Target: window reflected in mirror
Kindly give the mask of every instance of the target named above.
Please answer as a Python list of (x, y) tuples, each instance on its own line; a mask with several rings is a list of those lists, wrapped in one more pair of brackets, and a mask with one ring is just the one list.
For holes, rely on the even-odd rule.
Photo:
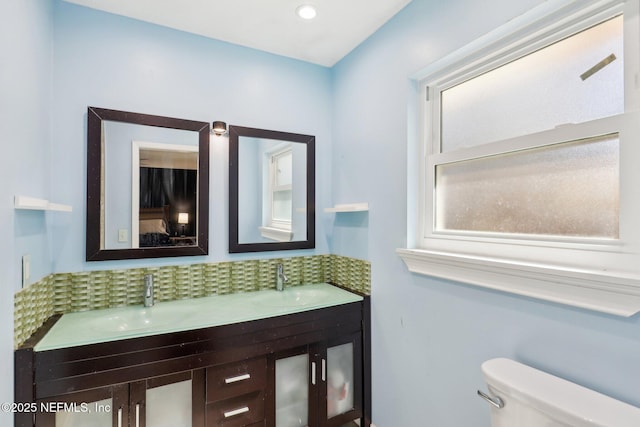
[(265, 161), (267, 164), (269, 172), (269, 187), (267, 193), (267, 202), (262, 210), (266, 210), (267, 223), (263, 227), (269, 227), (289, 233), (288, 238), (282, 239), (287, 241), (292, 239), (292, 224), (293, 182), (292, 178), (293, 172), (293, 154), (291, 144), (285, 144), (284, 148), (265, 155)]
[(306, 239), (306, 144), (279, 141), (270, 139), (241, 137), (239, 141), (240, 158), (239, 165), (239, 221), (242, 226), (239, 230), (239, 243), (253, 243), (286, 242)]
[(314, 170), (314, 146), (315, 140), (313, 136), (234, 126), (230, 126), (230, 252), (236, 252), (312, 248), (315, 246), (314, 238), (314, 201), (315, 195)]

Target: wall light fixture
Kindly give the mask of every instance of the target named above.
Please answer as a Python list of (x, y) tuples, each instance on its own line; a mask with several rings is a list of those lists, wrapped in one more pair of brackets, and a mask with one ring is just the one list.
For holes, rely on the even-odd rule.
[(212, 125), (212, 131), (215, 135), (219, 136), (224, 135), (227, 131), (227, 126), (226, 122), (220, 121), (214, 121)]

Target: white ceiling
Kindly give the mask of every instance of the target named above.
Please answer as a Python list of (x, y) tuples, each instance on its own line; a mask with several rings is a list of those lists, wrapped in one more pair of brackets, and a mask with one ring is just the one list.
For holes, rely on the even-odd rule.
[[(326, 66), (332, 66), (379, 28), (412, 0), (65, 0), (72, 3), (188, 32)], [(317, 10), (316, 18), (307, 22), (296, 15), (296, 8), (302, 4), (313, 4)]]

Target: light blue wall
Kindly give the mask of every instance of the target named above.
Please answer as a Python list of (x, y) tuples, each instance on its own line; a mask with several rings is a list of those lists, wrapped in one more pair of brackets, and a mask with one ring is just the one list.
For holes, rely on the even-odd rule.
[(43, 212), (13, 211), (13, 195), (19, 195), (43, 198), (49, 197), (50, 119), (52, 59), (53, 51), (52, 36), (53, 30), (51, 1), (28, 0), (23, 2), (2, 2), (0, 10), (2, 16), (7, 17), (0, 26), (0, 46), (1, 50), (0, 77), (1, 98), (0, 113), (3, 155), (0, 160), (3, 177), (1, 214), (3, 222), (8, 228), (5, 238), (10, 242), (1, 246), (0, 258), (6, 265), (1, 274), (7, 274), (5, 284), (10, 289), (19, 290), (21, 278), (21, 258), (23, 254), (32, 254), (32, 278), (37, 280), (51, 271), (51, 260), (46, 230), (47, 217)]
[[(13, 293), (21, 287), (21, 257), (25, 254), (32, 254), (32, 277), (35, 281), (51, 272), (51, 255), (47, 227), (49, 218), (44, 212), (24, 211), (13, 211), (13, 195), (20, 195), (47, 198), (49, 194), (50, 121), (52, 58), (52, 38), (53, 26), (51, 2), (44, 0), (0, 1), (0, 132), (0, 143), (3, 153), (0, 157), (0, 170), (3, 178), (0, 187), (0, 222), (5, 229), (0, 247), (0, 283), (2, 295), (0, 299), (0, 392), (0, 402), (13, 402)], [(0, 411), (0, 425), (12, 425), (12, 414)]]
[[(57, 199), (74, 206), (73, 214), (58, 218), (53, 227), (54, 271), (59, 272), (210, 261), (255, 257), (256, 254), (231, 256), (227, 254), (228, 194), (228, 137), (211, 136), (210, 164), (210, 256), (193, 258), (84, 263), (86, 138), (86, 107), (92, 106), (204, 121), (223, 120), (229, 124), (317, 135), (317, 158), (318, 206), (327, 206), (330, 200), (331, 142), (331, 75), (329, 69), (69, 4), (58, 0), (55, 4), (55, 50), (52, 173), (52, 193)], [(319, 220), (316, 250), (301, 253), (328, 253), (328, 244), (323, 225)], [(288, 252), (265, 254), (269, 256), (295, 255)]]
[(466, 0), (414, 0), (407, 7), (334, 68), (334, 99), (333, 197), (336, 203), (367, 201), (370, 205), (369, 214), (336, 214), (332, 238), (332, 253), (368, 258), (372, 264), (373, 356), (373, 419), (379, 427), (414, 426), (489, 426), (489, 408), (475, 396), (476, 389), (484, 387), (479, 366), (483, 361), (498, 356), (506, 356), (545, 369), (640, 407), (640, 318), (623, 319), (408, 273), (394, 249), (407, 246), (407, 212), (408, 168), (414, 168), (416, 159), (411, 148), (416, 142), (415, 125), (416, 88), (409, 76), (436, 60), (537, 5), (540, 0), (474, 2)]

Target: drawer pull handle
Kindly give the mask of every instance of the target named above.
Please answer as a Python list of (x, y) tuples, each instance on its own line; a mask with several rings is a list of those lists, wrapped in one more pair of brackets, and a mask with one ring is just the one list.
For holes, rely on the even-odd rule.
[(249, 407), (245, 407), (247, 406), (241, 408), (226, 412), (224, 412), (224, 416), (225, 418), (229, 418), (234, 416), (249, 412)]
[(312, 385), (316, 385), (316, 364), (317, 363), (313, 362), (311, 364), (311, 379)]
[(247, 373), (248, 374), (245, 374), (233, 377), (227, 378), (225, 379), (225, 383), (228, 384), (246, 380), (251, 378), (251, 375)]

